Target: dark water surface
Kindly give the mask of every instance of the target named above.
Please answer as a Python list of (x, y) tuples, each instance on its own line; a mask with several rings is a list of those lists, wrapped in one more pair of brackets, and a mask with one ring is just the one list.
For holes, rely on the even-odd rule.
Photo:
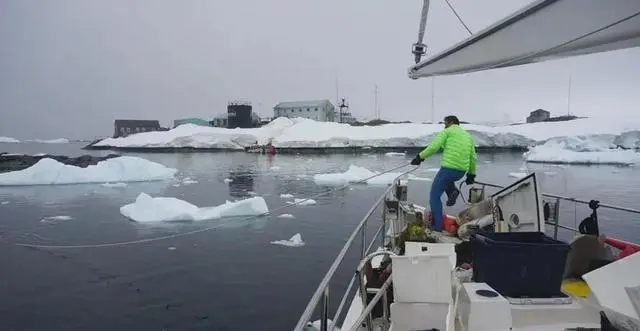
[[(188, 223), (142, 224), (129, 221), (120, 214), (119, 207), (132, 202), (141, 191), (154, 196), (177, 197), (199, 206), (215, 206), (230, 200), (245, 198), (252, 191), (265, 198), (271, 210), (280, 207), (284, 201), (279, 195), (287, 192), (300, 199), (329, 190), (300, 175), (343, 171), (352, 163), (378, 172), (410, 160), (382, 155), (284, 156), (269, 157), (239, 153), (213, 154), (147, 154), (143, 157), (180, 170), (179, 178), (189, 177), (199, 182), (191, 185), (178, 185), (174, 182), (136, 183), (123, 188), (108, 188), (97, 185), (74, 185), (39, 187), (0, 188), (0, 231), (0, 330), (155, 330), (291, 330), (320, 280), (355, 226), (386, 187), (361, 185), (316, 199), (318, 204), (310, 206), (296, 206), (270, 216), (252, 220), (232, 219)], [(529, 169), (540, 170), (545, 191), (587, 199), (595, 198), (618, 205), (634, 207), (640, 195), (640, 170), (633, 168), (529, 165)], [(23, 248), (13, 244), (19, 242), (58, 244), (86, 244), (119, 242), (183, 232), (216, 225), (216, 230), (168, 240), (119, 247), (60, 250)], [(508, 175), (523, 166), (520, 154), (480, 155), (478, 179), (503, 184), (513, 181)], [(602, 210), (600, 223), (605, 232), (627, 240), (640, 241), (640, 224), (636, 215)], [(46, 152), (73, 155), (83, 154), (78, 144), (44, 145), (0, 144), (0, 151), (34, 153)], [(588, 215), (589, 210), (578, 205), (579, 217), (574, 222), (572, 204), (564, 204), (561, 222), (572, 226)], [(287, 239), (299, 231), (306, 243), (305, 247), (293, 248), (270, 244), (272, 240)], [(351, 263), (338, 271), (338, 279), (348, 281), (358, 257), (356, 250), (346, 258)], [(432, 177), (427, 168), (437, 167), (435, 159), (422, 166), (418, 175)], [(334, 308), (344, 286), (338, 282), (332, 289)], [(71, 216), (70, 220), (40, 222), (50, 216)], [(279, 213), (292, 213), (296, 219), (276, 218)], [(224, 178), (235, 179), (226, 184)]]

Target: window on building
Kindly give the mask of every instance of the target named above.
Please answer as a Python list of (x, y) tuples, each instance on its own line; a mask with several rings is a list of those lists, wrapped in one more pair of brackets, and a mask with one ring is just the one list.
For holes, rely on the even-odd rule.
[(310, 110), (310, 108), (305, 109), (307, 110), (308, 113)]
[(301, 109), (300, 107), (299, 112), (302, 112), (302, 108)]
[(316, 108), (315, 107), (315, 111), (318, 111), (320, 109)]

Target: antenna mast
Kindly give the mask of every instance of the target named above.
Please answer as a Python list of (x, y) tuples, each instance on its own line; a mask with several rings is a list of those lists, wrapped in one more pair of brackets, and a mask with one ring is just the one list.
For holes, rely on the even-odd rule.
[(374, 91), (374, 117), (377, 119), (381, 119), (379, 118), (378, 105), (378, 87), (376, 83)]

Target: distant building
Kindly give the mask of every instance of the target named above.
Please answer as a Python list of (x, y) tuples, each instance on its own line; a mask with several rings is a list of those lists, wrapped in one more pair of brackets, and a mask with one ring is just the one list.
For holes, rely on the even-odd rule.
[(174, 128), (180, 125), (187, 124), (192, 124), (202, 126), (211, 126), (210, 122), (200, 118), (185, 118), (183, 119), (178, 119), (174, 120), (174, 124), (173, 126)]
[(354, 118), (349, 110), (349, 107), (347, 103), (346, 104), (346, 99), (342, 98), (341, 103), (338, 107), (339, 107), (338, 114), (336, 120), (337, 122), (351, 124), (355, 123), (356, 121), (355, 116)]
[(221, 114), (215, 116), (212, 121), (209, 122), (211, 126), (216, 127), (227, 128), (228, 124), (228, 114)]
[(121, 137), (125, 137), (132, 134), (143, 132), (157, 131), (161, 131), (166, 130), (160, 127), (159, 121), (155, 120), (115, 120), (114, 125), (115, 128), (113, 138)]
[(541, 122), (549, 120), (550, 116), (550, 112), (542, 109), (538, 109), (536, 110), (531, 112), (529, 116), (526, 118), (526, 122), (529, 123)]
[(325, 100), (302, 101), (288, 102), (281, 102), (274, 107), (274, 118), (281, 117), (293, 118), (300, 117), (323, 122), (333, 122), (336, 120), (335, 107), (330, 101), (325, 99)]
[(255, 117), (253, 113), (251, 103), (243, 101), (233, 101), (228, 103), (227, 108), (228, 121), (227, 122), (227, 128), (250, 128), (254, 126)]

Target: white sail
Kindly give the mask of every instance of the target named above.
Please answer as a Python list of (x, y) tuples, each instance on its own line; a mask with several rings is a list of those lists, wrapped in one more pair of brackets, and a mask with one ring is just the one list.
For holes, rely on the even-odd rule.
[(415, 79), (425, 77), (459, 74), (518, 65), (568, 57), (640, 46), (640, 0), (539, 0), (452, 47), (424, 61), (409, 68), (409, 76)]

